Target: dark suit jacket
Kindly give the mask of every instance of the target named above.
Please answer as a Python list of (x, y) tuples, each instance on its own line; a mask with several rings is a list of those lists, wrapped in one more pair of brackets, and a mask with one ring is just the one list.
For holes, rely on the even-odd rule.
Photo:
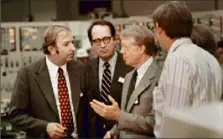
[[(9, 117), (10, 122), (15, 126), (20, 129), (26, 132), (29, 137), (34, 138), (32, 137), (39, 138), (47, 138), (48, 136), (46, 132), (46, 127), (49, 122), (55, 122), (59, 123), (59, 116), (54, 95), (52, 85), (50, 79), (49, 73), (47, 67), (45, 58), (44, 58), (28, 66), (21, 68), (18, 73), (17, 77), (13, 91), (11, 100), (10, 104)], [(67, 69), (69, 76), (72, 93), (73, 108), (74, 108), (76, 119), (77, 124), (78, 132), (81, 136), (81, 131), (82, 127), (80, 122), (82, 121), (81, 116), (83, 108), (79, 107), (84, 105), (83, 104), (84, 95), (81, 95), (82, 75), (83, 65), (75, 61), (70, 61), (72, 62), (67, 63)]]
[[(96, 99), (97, 100), (102, 101), (102, 99), (100, 95), (99, 78), (99, 58), (95, 58), (91, 60), (85, 65), (85, 75), (87, 79), (86, 80), (87, 96), (88, 98), (86, 111), (88, 108), (88, 114), (85, 113), (85, 116), (88, 115), (88, 120), (86, 124), (85, 122), (86, 128), (84, 129), (88, 129), (89, 132), (88, 137), (95, 138), (101, 138), (105, 135), (106, 131), (110, 130), (116, 122), (112, 121), (106, 120), (97, 114), (96, 114), (90, 106), (89, 103), (92, 99)], [(120, 77), (124, 78), (127, 73), (132, 70), (132, 68), (126, 65), (120, 53), (118, 53), (118, 55), (115, 67), (112, 83), (111, 87), (110, 94), (118, 103), (120, 106), (121, 99), (121, 95), (123, 83), (119, 82)]]

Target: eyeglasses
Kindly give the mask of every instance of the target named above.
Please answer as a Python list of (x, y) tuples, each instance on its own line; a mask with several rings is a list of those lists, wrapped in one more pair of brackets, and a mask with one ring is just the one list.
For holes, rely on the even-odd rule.
[(107, 37), (103, 37), (101, 40), (100, 38), (92, 40), (92, 43), (97, 46), (101, 45), (101, 41), (103, 41), (104, 44), (109, 44), (112, 37), (111, 37), (105, 36)]

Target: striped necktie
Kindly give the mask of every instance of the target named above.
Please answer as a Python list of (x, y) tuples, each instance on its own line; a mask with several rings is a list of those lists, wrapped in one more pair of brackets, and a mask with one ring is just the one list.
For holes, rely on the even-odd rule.
[(105, 61), (104, 66), (105, 67), (102, 78), (101, 90), (100, 94), (104, 103), (107, 104), (111, 103), (110, 102), (108, 98), (109, 93), (110, 95), (111, 81), (111, 73), (110, 68), (109, 70), (110, 65), (107, 61), (106, 63)]

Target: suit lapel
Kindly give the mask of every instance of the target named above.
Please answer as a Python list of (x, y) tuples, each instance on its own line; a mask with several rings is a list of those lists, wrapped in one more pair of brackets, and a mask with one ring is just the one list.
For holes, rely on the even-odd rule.
[(152, 64), (149, 66), (145, 74), (142, 78), (138, 85), (133, 92), (128, 103), (126, 111), (129, 112), (131, 109), (134, 103), (137, 98), (144, 90), (150, 86), (151, 82), (151, 81), (156, 75), (157, 66), (154, 60), (153, 60)]
[(129, 76), (126, 76), (124, 85), (123, 86), (122, 97), (121, 104), (121, 108), (124, 109), (125, 109), (126, 101), (126, 99), (128, 91), (130, 84), (131, 79), (135, 70), (131, 71), (128, 75)]
[[(112, 81), (110, 94), (113, 96), (116, 94), (114, 94), (116, 91), (115, 92), (116, 86), (118, 82), (118, 78), (120, 77), (120, 73), (122, 73), (123, 68), (126, 68), (122, 65), (126, 65), (125, 64), (120, 54), (117, 52), (117, 59), (114, 71), (113, 80)], [(124, 76), (123, 78), (125, 78)], [(121, 93), (120, 91), (119, 93)]]
[(71, 91), (73, 106), (75, 113), (77, 114), (79, 106), (80, 94), (81, 93), (80, 90), (80, 75), (78, 75), (77, 70), (75, 67), (74, 63), (67, 63), (67, 69), (69, 77), (70, 83)]
[(45, 97), (50, 106), (54, 112), (57, 116), (58, 120), (59, 118), (59, 116), (56, 104), (55, 96), (54, 95), (52, 85), (50, 79), (49, 73), (48, 70), (46, 63), (46, 59), (44, 58), (41, 63), (39, 68), (36, 73), (37, 75), (35, 79), (37, 83), (38, 84), (41, 91)]
[[(93, 75), (92, 73), (93, 77), (89, 79), (91, 81), (95, 83), (92, 83), (96, 86), (93, 88), (96, 88), (96, 92), (100, 92), (99, 85), (99, 58), (95, 58), (94, 61), (93, 59), (91, 64)], [(100, 96), (100, 93), (96, 93), (96, 94)]]

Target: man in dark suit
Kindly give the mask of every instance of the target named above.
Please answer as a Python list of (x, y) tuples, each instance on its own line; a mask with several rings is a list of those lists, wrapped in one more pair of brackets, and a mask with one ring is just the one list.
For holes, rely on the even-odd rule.
[(124, 138), (131, 138), (135, 139), (148, 138), (153, 138), (153, 127), (155, 123), (152, 109), (153, 99), (153, 95), (152, 93), (154, 88), (157, 84), (161, 72), (161, 68), (157, 62), (153, 57), (155, 46), (154, 40), (153, 33), (143, 26), (138, 25), (134, 25), (129, 27), (121, 32), (121, 41), (122, 47), (121, 51), (123, 54), (124, 59), (126, 64), (135, 67), (135, 69), (126, 75), (125, 80), (122, 91), (121, 110), (120, 108), (115, 100), (109, 95), (109, 99), (113, 104), (109, 106), (101, 102), (94, 100), (90, 103), (94, 111), (106, 119), (115, 120), (117, 124), (109, 131), (106, 133), (105, 138), (117, 138), (115, 137)]
[(130, 67), (126, 66), (120, 53), (116, 51), (115, 45), (115, 29), (113, 25), (109, 22), (104, 20), (93, 22), (90, 26), (88, 30), (88, 35), (93, 51), (97, 54), (97, 58), (92, 59), (86, 64), (85, 73), (87, 79), (86, 88), (88, 88), (87, 95), (88, 99), (87, 106), (88, 108), (85, 110), (89, 110), (84, 114), (89, 116), (86, 125), (89, 130), (89, 137), (94, 138), (103, 138), (104, 134), (114, 126), (115, 121), (105, 119), (100, 116), (93, 111), (89, 103), (94, 99), (101, 101), (109, 105), (110, 103), (107, 96), (110, 95), (120, 104), (121, 98), (121, 93), (122, 87), (126, 73), (132, 69)]
[(80, 134), (81, 126), (82, 108), (78, 107), (83, 105), (83, 95), (81, 91), (83, 66), (79, 63), (73, 60), (75, 48), (73, 43), (74, 39), (69, 28), (63, 26), (55, 25), (50, 27), (46, 30), (46, 34), (43, 45), (43, 50), (46, 57), (32, 64), (22, 68), (19, 72), (14, 87), (10, 104), (9, 119), (12, 124), (18, 128), (26, 132), (27, 136), (33, 138), (60, 138), (64, 137), (69, 138), (78, 138), (78, 133)]

